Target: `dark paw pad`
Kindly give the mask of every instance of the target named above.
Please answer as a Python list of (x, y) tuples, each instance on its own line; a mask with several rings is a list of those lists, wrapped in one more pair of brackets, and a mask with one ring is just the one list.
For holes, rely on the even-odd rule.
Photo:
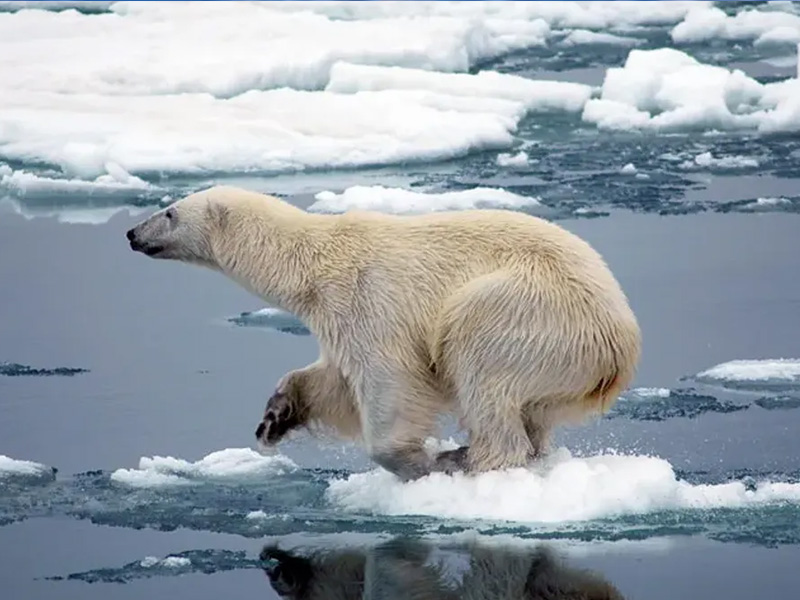
[(268, 444), (273, 444), (277, 442), (289, 431), (303, 424), (303, 416), (297, 405), (285, 394), (277, 391), (268, 401), (263, 419), (257, 428), (255, 434), (258, 439)]
[(467, 471), (467, 458), (468, 446), (463, 446), (456, 449), (440, 452), (436, 457), (434, 462), (436, 471), (444, 472), (450, 474), (459, 471)]

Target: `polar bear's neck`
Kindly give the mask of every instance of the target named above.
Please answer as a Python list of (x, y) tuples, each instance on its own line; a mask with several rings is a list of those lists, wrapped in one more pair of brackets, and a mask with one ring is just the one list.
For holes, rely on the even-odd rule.
[(217, 266), (223, 273), (271, 305), (285, 309), (302, 318), (310, 317), (314, 309), (315, 286), (314, 277), (331, 229), (331, 216), (311, 214), (279, 201), (274, 204), (269, 203), (266, 210), (262, 204), (257, 212), (246, 206), (229, 208), (214, 250)]

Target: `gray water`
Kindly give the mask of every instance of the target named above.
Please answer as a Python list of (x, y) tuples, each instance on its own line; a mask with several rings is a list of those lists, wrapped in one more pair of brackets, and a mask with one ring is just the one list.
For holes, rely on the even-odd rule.
[[(134, 219), (119, 216), (103, 226), (65, 226), (43, 219), (8, 218), (0, 222), (0, 277), (3, 281), (0, 329), (4, 357), (28, 365), (81, 367), (89, 372), (67, 377), (0, 377), (0, 436), (5, 454), (56, 466), (61, 487), (42, 494), (27, 492), (31, 505), (7, 507), (7, 515), (21, 519), (0, 529), (3, 577), (16, 597), (43, 598), (111, 593), (82, 581), (49, 581), (42, 578), (77, 574), (86, 580), (126, 580), (112, 593), (165, 597), (177, 593), (209, 598), (226, 590), (271, 590), (254, 561), (266, 540), (292, 539), (307, 530), (336, 538), (347, 549), (348, 535), (414, 535), (422, 524), (358, 518), (331, 523), (332, 512), (312, 509), (298, 522), (249, 531), (224, 511), (244, 512), (287, 502), (268, 483), (255, 499), (249, 489), (157, 492), (136, 501), (106, 489), (102, 475), (89, 473), (76, 482), (74, 474), (134, 466), (141, 456), (201, 457), (216, 449), (251, 446), (252, 427), (274, 382), (283, 372), (315, 359), (314, 338), (230, 325), (223, 317), (260, 306), (258, 301), (214, 273), (181, 265), (154, 263), (130, 252), (123, 235)], [(635, 386), (680, 387), (679, 378), (734, 357), (758, 358), (796, 355), (800, 288), (794, 267), (800, 242), (796, 215), (702, 215), (669, 217), (623, 213), (605, 219), (564, 221), (564, 225), (592, 242), (606, 257), (628, 292), (645, 333), (643, 358)], [(577, 539), (629, 539), (632, 548), (580, 553), (568, 563), (597, 569), (628, 597), (669, 598), (681, 593), (742, 598), (792, 589), (799, 576), (788, 566), (798, 555), (797, 516), (754, 509), (737, 514), (659, 521), (658, 515), (624, 524), (586, 526)], [(800, 411), (751, 408), (653, 420), (610, 418), (561, 433), (558, 442), (588, 451), (609, 447), (665, 457), (675, 467), (709, 482), (736, 471), (791, 473), (798, 470)], [(225, 556), (211, 556), (207, 569), (214, 575), (136, 576), (127, 565), (147, 557), (194, 550), (239, 551), (227, 571)], [(358, 470), (370, 467), (359, 448), (299, 438), (282, 451), (308, 469)], [(312, 475), (280, 488), (303, 497), (324, 485)], [(200, 505), (210, 508), (211, 516), (192, 514)], [(91, 575), (98, 569), (112, 569), (112, 574)]]

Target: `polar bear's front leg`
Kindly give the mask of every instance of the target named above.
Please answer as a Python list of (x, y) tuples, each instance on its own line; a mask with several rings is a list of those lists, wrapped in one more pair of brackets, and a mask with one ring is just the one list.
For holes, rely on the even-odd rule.
[(351, 388), (336, 367), (321, 357), (319, 360), (304, 368), (289, 372), (281, 378), (273, 394), (268, 401), (263, 418), (256, 431), (256, 438), (263, 443), (270, 445), (278, 443), (287, 433), (298, 428), (315, 424), (332, 428), (345, 437), (358, 437), (360, 433), (360, 423), (359, 414)]

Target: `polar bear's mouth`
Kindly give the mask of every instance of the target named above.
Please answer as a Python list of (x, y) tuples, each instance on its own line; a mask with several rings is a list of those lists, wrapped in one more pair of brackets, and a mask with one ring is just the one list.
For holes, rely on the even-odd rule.
[(161, 253), (165, 250), (165, 247), (160, 245), (152, 245), (150, 246), (143, 246), (142, 251), (148, 256), (155, 256)]
[(137, 241), (136, 239), (130, 241), (130, 246), (133, 251), (144, 253), (145, 255), (153, 257), (159, 254), (165, 250), (165, 246), (161, 245), (145, 244)]

